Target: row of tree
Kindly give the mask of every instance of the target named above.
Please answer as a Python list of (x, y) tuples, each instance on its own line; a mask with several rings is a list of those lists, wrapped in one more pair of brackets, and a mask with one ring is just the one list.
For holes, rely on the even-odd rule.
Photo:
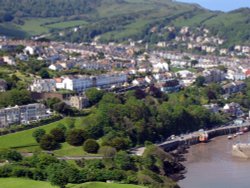
[[(154, 188), (161, 187), (177, 188), (178, 186), (172, 181), (164, 175), (173, 169), (169, 163), (173, 158), (162, 150), (158, 149), (153, 146), (150, 146), (150, 155), (148, 151), (143, 157), (133, 156), (130, 155), (124, 151), (117, 152), (113, 147), (101, 147), (99, 151), (103, 156), (102, 160), (98, 159), (86, 160), (83, 159), (75, 162), (75, 164), (69, 163), (63, 160), (59, 160), (56, 158), (47, 154), (36, 154), (30, 157), (21, 158), (23, 157), (18, 152), (12, 151), (0, 151), (0, 160), (9, 160), (9, 163), (2, 166), (0, 166), (0, 177), (23, 177), (43, 181), (49, 180), (52, 185), (56, 185), (62, 188), (66, 186), (68, 183), (72, 183), (76, 184), (93, 181), (101, 181), (105, 182), (109, 180), (132, 184), (139, 184)], [(159, 163), (160, 160), (165, 162)], [(166, 169), (167, 164), (169, 169)]]

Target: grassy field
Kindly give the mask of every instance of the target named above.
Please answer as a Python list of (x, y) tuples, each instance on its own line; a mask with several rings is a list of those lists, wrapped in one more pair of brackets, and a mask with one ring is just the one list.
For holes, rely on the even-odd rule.
[(82, 20), (72, 20), (74, 21), (70, 21), (60, 22), (52, 24), (46, 25), (46, 27), (51, 28), (59, 29), (63, 29), (77, 26), (83, 25), (87, 23), (86, 21)]
[[(0, 23), (0, 28), (1, 30), (5, 29), (7, 30), (6, 33), (8, 32), (8, 28), (10, 30), (15, 30), (15, 32), (18, 31), (17, 34), (22, 35), (24, 34), (29, 35), (36, 35), (45, 34), (49, 32), (49, 29), (63, 29), (78, 26), (86, 24), (87, 22), (83, 20), (62, 21), (61, 22), (60, 18), (56, 18), (52, 17), (53, 18), (27, 18), (23, 19), (24, 23), (23, 25), (20, 25), (12, 23), (6, 23), (3, 25), (3, 28), (1, 28), (1, 24)], [(51, 22), (57, 22), (55, 23), (51, 24), (53, 23)], [(18, 33), (19, 31), (20, 33), (20, 34)]]
[(146, 187), (136, 185), (126, 184), (121, 184), (111, 183), (95, 182), (88, 182), (90, 183), (85, 183), (77, 185), (68, 185), (67, 188), (144, 188)]
[(41, 34), (46, 33), (48, 32), (48, 28), (44, 26), (41, 26), (46, 23), (58, 21), (60, 19), (58, 18), (34, 18), (36, 19), (32, 18), (28, 18), (23, 21), (25, 21), (24, 25), (19, 26), (21, 30), (27, 32), (28, 34), (37, 35)]
[(171, 67), (171, 71), (176, 72), (184, 70), (188, 70), (188, 71), (192, 72), (196, 72), (196, 69), (194, 68), (187, 68), (185, 69), (185, 68)]
[[(36, 128), (27, 130), (2, 136), (0, 136), (0, 149), (16, 149), (21, 152), (31, 152), (38, 151), (41, 149), (40, 148), (32, 136), (33, 131), (37, 129), (39, 128)], [(66, 155), (71, 156), (76, 156), (83, 155), (84, 153), (82, 147), (77, 147), (71, 146), (67, 143), (63, 143), (61, 149), (55, 151), (55, 155), (62, 156)], [(47, 133), (52, 129), (56, 127), (60, 124), (67, 126), (71, 120), (67, 118), (62, 119), (62, 120), (39, 127), (44, 129)], [(75, 118), (75, 127), (77, 128), (81, 127), (82, 123), (82, 122), (85, 117), (81, 117), (83, 118)]]
[[(0, 187), (3, 188), (58, 188), (58, 186), (52, 186), (49, 182), (41, 181), (37, 181), (28, 179), (18, 178), (0, 178)], [(78, 184), (70, 184), (65, 187), (67, 188), (146, 188), (144, 187), (135, 185), (123, 184), (110, 183), (96, 182), (88, 182), (90, 183), (85, 183), (77, 185)]]
[(37, 181), (28, 179), (14, 178), (0, 178), (0, 187), (3, 188), (57, 188), (57, 186), (52, 186), (49, 182)]

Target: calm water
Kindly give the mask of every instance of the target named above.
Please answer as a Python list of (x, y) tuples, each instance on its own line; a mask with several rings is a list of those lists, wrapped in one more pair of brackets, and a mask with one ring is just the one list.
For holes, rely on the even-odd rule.
[[(222, 136), (214, 139), (208, 143), (195, 145), (190, 147), (189, 151), (186, 155), (187, 162), (183, 162), (187, 169), (186, 178), (182, 180), (178, 183), (182, 188), (250, 188), (250, 160), (236, 158), (231, 156), (231, 148), (233, 143), (239, 141), (239, 138), (235, 138), (234, 140), (228, 140), (226, 136)], [(250, 139), (250, 133), (243, 135), (240, 138), (242, 142), (248, 142)]]
[(176, 1), (191, 3), (196, 3), (204, 7), (205, 8), (212, 10), (230, 11), (236, 9), (244, 7), (250, 7), (250, 0), (178, 0)]

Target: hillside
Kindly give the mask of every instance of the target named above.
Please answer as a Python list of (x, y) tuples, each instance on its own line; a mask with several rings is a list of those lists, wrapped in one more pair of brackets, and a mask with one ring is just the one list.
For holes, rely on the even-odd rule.
[(179, 28), (183, 26), (198, 27), (204, 27), (210, 29), (213, 35), (217, 35), (228, 40), (228, 44), (245, 43), (250, 43), (250, 37), (249, 31), (250, 27), (250, 9), (241, 9), (227, 13), (210, 11), (206, 10), (195, 4), (190, 4), (180, 3), (170, 0), (96, 0), (92, 1), (82, 0), (78, 1), (74, 0), (60, 0), (56, 1), (50, 0), (41, 1), (37, 0), (7, 0), (9, 1), (0, 0), (1, 5), (0, 10), (0, 34), (9, 35), (17, 37), (29, 37), (33, 35), (38, 35), (50, 33), (50, 38), (54, 39), (71, 41), (75, 42), (86, 41), (90, 41), (97, 37), (103, 42), (112, 41), (123, 41), (131, 38), (135, 40), (139, 40), (143, 39), (148, 42), (152, 42), (152, 38), (157, 38), (153, 41), (161, 40), (161, 37), (156, 36), (150, 32), (152, 28), (162, 28), (168, 26), (175, 26)]

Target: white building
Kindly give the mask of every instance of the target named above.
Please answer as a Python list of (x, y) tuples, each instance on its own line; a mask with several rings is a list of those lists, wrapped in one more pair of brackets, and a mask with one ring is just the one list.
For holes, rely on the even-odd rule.
[(125, 74), (103, 74), (105, 75), (93, 76), (72, 76), (64, 77), (56, 79), (56, 88), (59, 89), (65, 89), (80, 92), (84, 91), (89, 88), (94, 87), (99, 87), (103, 88), (105, 87), (109, 87), (113, 85), (122, 84), (126, 82), (127, 80), (127, 75)]
[(9, 65), (11, 65), (15, 66), (16, 64), (15, 59), (13, 57), (9, 56), (3, 56), (3, 61)]
[(35, 121), (45, 118), (49, 116), (50, 115), (46, 114), (46, 109), (44, 105), (39, 103), (33, 103), (35, 104), (31, 104), (20, 106), (11, 107), (0, 109), (0, 128), (8, 127), (9, 126), (13, 124), (28, 124)]
[(33, 83), (31, 84), (29, 89), (31, 90), (29, 91), (41, 93), (42, 92), (52, 92), (56, 91), (56, 81), (52, 79), (35, 79)]

